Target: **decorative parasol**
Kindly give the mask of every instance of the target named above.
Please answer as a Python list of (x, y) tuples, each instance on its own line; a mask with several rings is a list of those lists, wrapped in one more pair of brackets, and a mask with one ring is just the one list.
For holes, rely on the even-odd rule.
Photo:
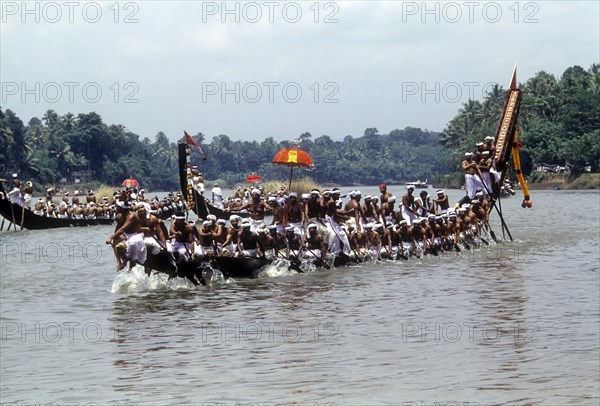
[(135, 179), (131, 177), (126, 179), (122, 182), (122, 186), (129, 187), (140, 187), (140, 183)]
[(299, 149), (296, 145), (291, 148), (285, 148), (279, 151), (273, 159), (271, 163), (275, 164), (289, 166), (290, 168), (290, 174), (288, 186), (288, 191), (291, 191), (291, 185), (294, 167), (314, 167), (313, 162), (311, 157), (306, 151)]
[(262, 181), (262, 178), (255, 173), (251, 173), (251, 174), (247, 176), (246, 181), (247, 182), (251, 183), (260, 182)]

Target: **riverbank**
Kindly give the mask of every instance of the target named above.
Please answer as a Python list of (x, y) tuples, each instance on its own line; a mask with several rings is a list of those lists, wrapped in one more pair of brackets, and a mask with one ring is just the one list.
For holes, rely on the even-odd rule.
[(587, 173), (574, 177), (568, 174), (560, 174), (534, 173), (528, 179), (528, 189), (537, 190), (551, 189), (557, 185), (560, 189), (573, 190), (577, 190), (600, 189), (600, 173)]
[[(600, 173), (587, 173), (574, 177), (569, 174), (554, 174), (535, 172), (527, 177), (528, 188), (532, 190), (547, 190), (557, 186), (561, 189), (572, 190), (579, 190), (600, 189)], [(460, 174), (452, 174), (434, 178), (432, 182), (434, 188), (442, 187), (443, 188), (460, 188), (464, 183), (464, 177)], [(519, 184), (516, 182), (515, 188), (520, 189)]]

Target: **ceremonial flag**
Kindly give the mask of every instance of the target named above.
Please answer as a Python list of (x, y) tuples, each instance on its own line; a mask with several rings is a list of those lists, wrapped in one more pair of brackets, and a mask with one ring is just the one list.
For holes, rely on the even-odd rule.
[(203, 152), (198, 143), (184, 130), (184, 134), (186, 139), (186, 143), (189, 144), (193, 145), (196, 147), (200, 154), (203, 160), (205, 160), (207, 159), (203, 153)]

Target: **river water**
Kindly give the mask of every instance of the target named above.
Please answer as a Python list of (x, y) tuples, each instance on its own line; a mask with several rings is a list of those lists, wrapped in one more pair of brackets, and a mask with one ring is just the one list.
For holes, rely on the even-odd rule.
[[(438, 405), (491, 404), (598, 405), (600, 401), (600, 303), (599, 264), (600, 194), (596, 191), (540, 191), (533, 194), (534, 208), (522, 210), (519, 196), (503, 200), (504, 214), (515, 240), (469, 252), (406, 262), (371, 264), (305, 274), (271, 274), (255, 280), (237, 280), (195, 288), (182, 280), (167, 282), (161, 276), (145, 280), (137, 268), (132, 274), (116, 275), (112, 253), (103, 243), (112, 226), (43, 231), (1, 232), (0, 313), (0, 403), (26, 405), (39, 403), (117, 405), (186, 404), (227, 406), (236, 404), (359, 405)], [(498, 216), (494, 214), (496, 236), (501, 236)], [(456, 201), (463, 191), (451, 190), (451, 200)], [(376, 188), (363, 188), (363, 194), (376, 192)], [(402, 193), (400, 187), (391, 187), (392, 192)]]

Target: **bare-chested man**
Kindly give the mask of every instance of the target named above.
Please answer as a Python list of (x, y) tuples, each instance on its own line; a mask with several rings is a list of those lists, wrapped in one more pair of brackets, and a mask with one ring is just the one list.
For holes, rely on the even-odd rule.
[(209, 258), (215, 255), (214, 242), (217, 236), (217, 235), (213, 230), (213, 225), (211, 220), (205, 220), (200, 228), (196, 230), (195, 234), (198, 240), (197, 244), (195, 244), (195, 248), (194, 252), (196, 257), (201, 259), (205, 258)]
[(309, 223), (307, 229), (307, 233), (303, 236), (302, 241), (302, 257), (305, 258), (322, 259), (323, 261), (326, 257), (327, 249), (323, 239), (321, 235), (319, 235), (317, 225), (314, 223)]
[(445, 214), (448, 212), (449, 208), (449, 200), (447, 195), (446, 195), (444, 190), (441, 189), (436, 191), (437, 198), (433, 200), (433, 203), (435, 203), (436, 210), (436, 214)]
[(221, 255), (232, 256), (235, 254), (238, 240), (238, 233), (241, 232), (240, 221), (240, 217), (236, 215), (231, 215), (229, 220), (230, 226), (226, 229), (227, 231), (226, 238), (222, 246)]
[(475, 195), (477, 189), (482, 189), (483, 187), (478, 179), (477, 175), (479, 174), (477, 162), (473, 158), (474, 153), (466, 152), (465, 155), (465, 160), (463, 160), (461, 165), (465, 176), (465, 185), (468, 194), (471, 199), (473, 199)]
[(350, 200), (346, 204), (344, 208), (346, 213), (351, 216), (355, 227), (358, 231), (362, 231), (362, 225), (365, 221), (365, 215), (363, 212), (362, 207), (360, 202), (362, 195), (360, 191), (351, 191), (349, 197), (350, 195)]
[(383, 183), (379, 185), (379, 190), (381, 194), (380, 196), (380, 200), (382, 207), (383, 205), (383, 204), (387, 202), (389, 197), (393, 196), (392, 195), (391, 193), (387, 191), (387, 185)]
[(417, 216), (414, 205), (415, 199), (413, 195), (414, 187), (413, 185), (407, 185), (407, 193), (403, 196), (402, 201), (402, 218), (407, 221), (407, 224), (409, 227), (412, 226), (414, 220)]
[(257, 229), (264, 225), (265, 211), (270, 209), (269, 205), (263, 200), (261, 200), (261, 192), (257, 189), (253, 189), (251, 195), (251, 201), (243, 205), (239, 209), (240, 211), (246, 209), (250, 214), (250, 218), (253, 220), (251, 225), (255, 231)]
[(363, 222), (363, 226), (368, 223), (374, 223), (378, 221), (380, 214), (377, 206), (373, 204), (373, 198), (370, 194), (364, 197), (364, 202), (362, 206), (362, 212), (365, 217), (360, 220)]
[(421, 217), (426, 217), (431, 214), (432, 214), (433, 210), (433, 205), (427, 191), (420, 191), (420, 197), (415, 200), (415, 206), (417, 214)]
[(237, 248), (239, 255), (246, 257), (264, 257), (264, 254), (262, 244), (258, 235), (251, 231), (252, 223), (250, 220), (247, 219), (242, 222), (242, 230), (238, 234)]
[(171, 240), (172, 250), (178, 262), (186, 262), (195, 261), (195, 254), (194, 252), (195, 248), (194, 231), (193, 227), (186, 223), (184, 212), (177, 212), (174, 216), (174, 220), (171, 224), (169, 232), (169, 237)]
[(290, 226), (294, 227), (294, 233), (298, 235), (298, 237), (302, 237), (303, 233), (303, 225), (305, 217), (303, 216), (305, 215), (303, 206), (298, 200), (296, 192), (291, 192), (289, 195), (288, 201), (284, 207), (284, 216), (283, 223), (284, 227)]
[(107, 238), (106, 243), (113, 246), (115, 255), (117, 262), (117, 272), (126, 266), (127, 261), (129, 261), (129, 272), (136, 263), (144, 265), (147, 253), (140, 220), (136, 212), (131, 211), (128, 202), (118, 201), (116, 206), (118, 215), (117, 215), (115, 232)]

